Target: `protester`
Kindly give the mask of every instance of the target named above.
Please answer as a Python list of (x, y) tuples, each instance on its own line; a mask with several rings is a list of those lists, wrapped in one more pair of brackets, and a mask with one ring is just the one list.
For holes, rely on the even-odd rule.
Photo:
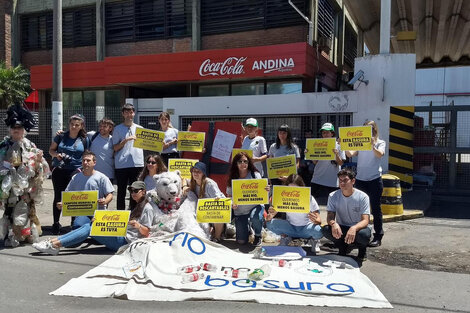
[(165, 112), (161, 112), (159, 116), (159, 122), (162, 130), (165, 134), (163, 148), (161, 155), (163, 159), (165, 165), (168, 166), (168, 159), (173, 158), (179, 158), (179, 154), (177, 150), (178, 130), (172, 126), (169, 113)]
[[(198, 199), (211, 198), (225, 198), (225, 196), (220, 190), (216, 182), (213, 180), (207, 177), (206, 165), (201, 162), (197, 162), (191, 169), (191, 179), (188, 187), (183, 190), (186, 192), (190, 191), (195, 194)], [(213, 229), (212, 240), (217, 243), (221, 242), (221, 237), (224, 227), (224, 223), (213, 223)]]
[(17, 247), (22, 241), (34, 242), (42, 232), (40, 223), (36, 213), (36, 203), (41, 202), (43, 193), (42, 184), (49, 170), (48, 164), (43, 157), (43, 151), (36, 148), (35, 144), (26, 138), (26, 132), (35, 126), (33, 115), (20, 104), (9, 106), (5, 123), (10, 133), (0, 143), (0, 158), (1, 192), (2, 198), (0, 204), (4, 215), (0, 218), (0, 240), (5, 240), (5, 246)]
[[(127, 233), (125, 237), (92, 236), (93, 239), (102, 244), (112, 251), (117, 251), (120, 247), (139, 239), (147, 237), (151, 228), (154, 215), (153, 209), (146, 199), (146, 187), (144, 182), (140, 181), (134, 181), (129, 189), (131, 196), (136, 203), (136, 207), (132, 210), (127, 229)], [(62, 247), (70, 247), (78, 245), (88, 238), (91, 230), (91, 223), (86, 223), (79, 228), (59, 237), (33, 244), (34, 248), (41, 252), (52, 255), (57, 255)]]
[(357, 163), (356, 188), (363, 191), (369, 196), (371, 209), (373, 217), (374, 231), (374, 236), (372, 242), (368, 245), (371, 247), (377, 247), (381, 245), (381, 242), (384, 235), (383, 226), (383, 220), (380, 202), (380, 200), (383, 190), (381, 159), (385, 155), (386, 144), (384, 140), (379, 139), (379, 132), (377, 124), (373, 121), (368, 121), (364, 123), (365, 126), (372, 125), (372, 136), (371, 140), (372, 146), (372, 151), (346, 151), (346, 155), (349, 157), (358, 156)]
[[(261, 235), (264, 221), (264, 204), (244, 205), (240, 205), (232, 204), (233, 212), (235, 216), (236, 235), (236, 239), (239, 244), (246, 244), (248, 241), (250, 226), (248, 221), (250, 221), (253, 228), (255, 237), (254, 238), (253, 245), (257, 246), (261, 245), (262, 241)], [(228, 179), (226, 192), (229, 197), (233, 196), (232, 189), (232, 179), (262, 179), (261, 175), (257, 170), (248, 154), (244, 152), (240, 152), (233, 157)], [(269, 186), (267, 188), (269, 192)]]
[[(109, 203), (112, 201), (113, 197), (114, 188), (108, 177), (104, 174), (96, 170), (95, 167), (97, 162), (96, 155), (92, 152), (87, 150), (83, 153), (82, 160), (82, 171), (74, 175), (65, 190), (66, 191), (91, 191), (98, 190), (98, 209), (106, 209)], [(90, 222), (92, 217), (86, 216), (77, 216), (73, 221), (72, 228), (76, 229), (82, 226), (82, 225)], [(57, 206), (60, 211), (62, 208), (62, 202), (58, 202)]]
[[(320, 251), (319, 239), (322, 238), (321, 219), (318, 205), (313, 196), (310, 196), (310, 213), (285, 213), (286, 219), (274, 219), (278, 212), (271, 206), (268, 211), (268, 214), (266, 218), (266, 225), (269, 230), (277, 234), (282, 236), (280, 245), (288, 245), (292, 238), (304, 238), (309, 239), (309, 243), (311, 246), (311, 250), (314, 254)], [(285, 180), (284, 185), (295, 187), (304, 187), (305, 185), (300, 175), (292, 174)]]
[[(276, 142), (271, 145), (268, 153), (268, 157), (280, 157), (294, 154), (296, 158), (296, 164), (297, 168), (299, 167), (300, 153), (298, 147), (294, 143), (292, 137), (291, 131), (288, 125), (284, 124), (279, 127), (276, 138)], [(275, 179), (271, 179), (271, 185), (280, 185), (287, 179), (286, 175)]]
[(52, 173), (52, 179), (54, 191), (53, 212), (53, 217), (52, 234), (56, 235), (60, 233), (61, 226), (59, 222), (60, 216), (60, 210), (57, 209), (57, 204), (60, 200), (62, 191), (64, 191), (72, 177), (82, 164), (82, 157), (83, 153), (90, 145), (85, 128), (85, 124), (84, 117), (78, 113), (69, 118), (69, 130), (61, 134), (55, 136), (49, 148), (49, 154), (53, 157), (52, 164), (53, 168)]
[(112, 183), (115, 177), (114, 164), (114, 150), (112, 138), (111, 134), (114, 127), (114, 122), (110, 119), (104, 118), (99, 121), (99, 130), (97, 133), (96, 131), (88, 132), (88, 136), (91, 142), (90, 151), (96, 155), (96, 163), (95, 170), (99, 171), (107, 176)]
[(150, 154), (145, 159), (145, 163), (146, 165), (140, 174), (138, 180), (144, 181), (149, 191), (154, 189), (156, 185), (155, 181), (153, 177), (154, 175), (162, 173), (167, 171), (167, 167), (164, 164), (162, 159), (160, 155), (156, 154)]
[(267, 146), (265, 138), (257, 135), (258, 131), (258, 123), (256, 119), (252, 118), (247, 118), (244, 128), (248, 134), (243, 140), (241, 149), (252, 150), (253, 152), (252, 162), (253, 162), (256, 168), (262, 177), (264, 177), (263, 163), (267, 158)]
[[(340, 170), (346, 158), (344, 152), (340, 150), (340, 146), (336, 141), (333, 151), (335, 158), (334, 160), (314, 160), (315, 167), (313, 176), (311, 182), (311, 186), (312, 194), (316, 199), (320, 198), (327, 198), (330, 193), (338, 189), (338, 181), (337, 174)], [(322, 138), (335, 138), (335, 131), (334, 126), (330, 123), (324, 123), (320, 130)]]
[(327, 210), (327, 224), (323, 229), (323, 233), (326, 238), (332, 241), (339, 250), (339, 255), (347, 255), (355, 246), (359, 249), (358, 256), (358, 260), (362, 263), (366, 258), (366, 249), (371, 236), (371, 231), (368, 226), (370, 213), (369, 198), (364, 192), (354, 188), (355, 178), (355, 173), (349, 169), (343, 169), (336, 175), (339, 179), (340, 189), (330, 194), (328, 199)]
[[(136, 129), (142, 127), (133, 122), (135, 115), (135, 107), (131, 104), (127, 103), (122, 106), (122, 115), (124, 119), (124, 122), (115, 127), (112, 138), (115, 152), (115, 172), (118, 190), (117, 195), (117, 210), (125, 210), (125, 205), (126, 187), (136, 181), (144, 166), (144, 157), (142, 149), (133, 147), (134, 140), (136, 139)], [(129, 206), (131, 209), (135, 206), (135, 202), (131, 196)]]

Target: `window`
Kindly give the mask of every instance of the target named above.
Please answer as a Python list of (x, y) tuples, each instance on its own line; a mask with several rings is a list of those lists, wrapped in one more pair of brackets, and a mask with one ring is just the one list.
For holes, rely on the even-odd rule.
[(232, 86), (232, 90), (231, 94), (235, 96), (238, 95), (263, 95), (264, 93), (264, 83), (256, 83), (252, 84), (233, 84)]
[(275, 82), (267, 83), (267, 87), (266, 92), (268, 94), (293, 94), (302, 93), (302, 82), (298, 81), (300, 82)]
[(334, 22), (335, 13), (334, 9), (329, 0), (320, 0), (318, 3), (318, 36), (333, 40), (334, 26), (335, 20)]
[(199, 95), (200, 97), (219, 96), (229, 96), (229, 85), (202, 85), (204, 86), (199, 86)]
[(354, 61), (357, 56), (357, 36), (354, 30), (348, 21), (346, 24), (345, 30), (344, 49), (344, 63), (352, 70), (354, 67)]
[(106, 40), (107, 43), (130, 41), (134, 39), (133, 33), (134, 31), (134, 8), (133, 1), (123, 1), (125, 2), (106, 3), (105, 8), (105, 18)]
[(52, 49), (52, 35), (53, 21), (52, 12), (51, 12), (40, 15), (22, 16), (21, 19), (21, 40), (22, 50), (25, 51), (35, 50)]

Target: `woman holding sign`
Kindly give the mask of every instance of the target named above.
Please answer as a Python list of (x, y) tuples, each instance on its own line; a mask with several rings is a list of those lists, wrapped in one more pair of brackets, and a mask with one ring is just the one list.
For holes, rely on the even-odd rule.
[(369, 196), (374, 225), (374, 237), (372, 241), (369, 245), (371, 247), (377, 247), (381, 245), (381, 241), (384, 234), (383, 229), (382, 210), (381, 212), (380, 200), (383, 190), (381, 160), (385, 153), (386, 144), (384, 140), (379, 139), (379, 131), (377, 125), (374, 121), (366, 121), (363, 126), (372, 126), (372, 136), (371, 140), (372, 146), (372, 151), (346, 151), (346, 155), (349, 157), (357, 156), (358, 158), (357, 163), (356, 188), (364, 192)]
[(163, 145), (163, 150), (161, 154), (165, 165), (168, 166), (168, 159), (173, 158), (179, 158), (179, 154), (177, 150), (178, 134), (178, 130), (172, 126), (169, 113), (165, 112), (161, 112), (159, 116), (159, 122), (161, 127), (161, 131), (165, 133)]
[(151, 154), (153, 155), (148, 155), (145, 159), (145, 165), (146, 165), (140, 174), (138, 180), (144, 181), (148, 190), (153, 190), (156, 185), (155, 181), (153, 178), (154, 175), (162, 173), (167, 171), (167, 168), (164, 163), (160, 155), (156, 154)]
[[(248, 242), (249, 232), (249, 225), (248, 220), (250, 220), (255, 233), (255, 238), (252, 245), (258, 246), (262, 244), (261, 235), (264, 220), (263, 216), (264, 212), (264, 205), (262, 204), (240, 205), (232, 204), (233, 211), (235, 216), (236, 234), (236, 239), (239, 244), (245, 244)], [(244, 152), (240, 152), (233, 158), (229, 174), (229, 178), (227, 182), (227, 188), (226, 192), (229, 197), (232, 197), (232, 179), (262, 179), (261, 175), (256, 168), (248, 154)], [(267, 188), (269, 192), (269, 186)]]
[[(146, 187), (144, 181), (135, 181), (129, 188), (132, 199), (137, 203), (136, 207), (132, 210), (128, 224), (126, 237), (116, 237), (94, 236), (91, 237), (111, 250), (116, 251), (121, 247), (138, 239), (148, 237), (154, 216), (154, 212), (152, 207), (146, 199)], [(41, 252), (52, 255), (57, 255), (62, 247), (72, 247), (78, 245), (88, 238), (91, 230), (91, 223), (87, 223), (76, 229), (62, 236), (48, 240), (41, 241), (32, 245), (35, 249)]]
[[(276, 142), (271, 145), (268, 153), (268, 157), (280, 157), (294, 154), (296, 158), (296, 167), (299, 167), (300, 154), (298, 146), (294, 144), (292, 137), (291, 131), (288, 125), (284, 124), (279, 127), (277, 133)], [(271, 185), (280, 185), (287, 180), (287, 176), (283, 176), (276, 179), (271, 179)]]
[[(280, 245), (288, 245), (292, 238), (305, 238), (310, 239), (310, 243), (312, 247), (312, 252), (316, 253), (320, 251), (319, 239), (323, 237), (321, 225), (321, 220), (319, 207), (313, 196), (310, 197), (310, 213), (286, 213), (286, 219), (272, 219), (276, 216), (277, 212), (272, 206), (268, 209), (268, 214), (266, 218), (267, 223), (266, 224), (267, 228), (273, 232), (282, 236)], [(304, 187), (305, 185), (300, 175), (293, 174), (288, 177), (284, 183), (284, 185), (295, 187)]]

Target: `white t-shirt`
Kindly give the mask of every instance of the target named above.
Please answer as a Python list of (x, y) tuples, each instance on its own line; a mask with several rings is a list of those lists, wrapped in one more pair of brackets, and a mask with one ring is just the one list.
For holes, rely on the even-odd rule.
[[(289, 223), (294, 226), (305, 226), (312, 223), (308, 217), (308, 213), (286, 213), (286, 218)], [(316, 201), (313, 196), (311, 196), (310, 201), (310, 212), (313, 212), (318, 211), (319, 213), (319, 207)]]
[[(267, 146), (265, 138), (264, 138), (260, 136), (256, 136), (252, 139), (249, 138), (249, 136), (246, 136), (243, 141), (241, 149), (245, 149), (252, 150), (253, 152), (253, 157), (259, 158), (260, 157), (267, 154)], [(263, 167), (262, 162), (256, 162), (257, 163), (253, 163), (263, 177)]]
[[(137, 219), (138, 223), (148, 228), (152, 226), (153, 220), (155, 213), (150, 203), (147, 203), (144, 207), (142, 213), (142, 215)], [(135, 228), (129, 225), (128, 226), (126, 234), (126, 240), (129, 244), (130, 243), (138, 239), (142, 238), (142, 235), (140, 233), (138, 228)]]
[[(177, 138), (178, 136), (178, 130), (174, 128), (168, 128), (165, 132), (164, 143), (167, 143)], [(170, 146), (162, 151), (162, 154), (174, 153), (177, 152), (177, 144), (174, 144)]]
[(366, 214), (370, 214), (370, 209), (369, 198), (367, 194), (360, 190), (354, 188), (353, 194), (348, 197), (344, 196), (341, 190), (333, 191), (329, 196), (327, 206), (327, 211), (334, 212), (336, 213), (336, 221), (339, 225), (348, 226), (352, 226), (356, 224), (361, 221), (362, 215)]
[[(106, 175), (96, 170), (95, 170), (93, 174), (89, 176), (86, 176), (81, 172), (74, 175), (64, 191), (91, 191), (98, 190), (98, 199), (106, 197), (110, 193), (114, 193), (114, 187)], [(104, 207), (99, 207), (99, 209), (104, 209)]]
[[(380, 177), (382, 173), (381, 161), (382, 159), (375, 156), (374, 152), (372, 151), (358, 151), (357, 172), (356, 179), (364, 181), (370, 181)], [(386, 144), (384, 140), (378, 139), (374, 147), (383, 153), (385, 153)]]
[[(112, 137), (110, 134), (108, 138), (103, 137), (99, 133), (91, 143), (90, 151), (96, 155), (96, 164), (95, 169), (106, 175), (110, 180), (114, 179), (114, 153)], [(87, 133), (90, 141), (95, 134), (95, 130)]]
[[(133, 147), (134, 141), (132, 140), (127, 142), (122, 149), (115, 153), (115, 169), (129, 168), (134, 167), (144, 167), (144, 157), (142, 149)], [(113, 145), (117, 145), (123, 140), (128, 137), (136, 134), (136, 128), (143, 128), (139, 125), (133, 123), (132, 127), (128, 127), (123, 124), (120, 124), (114, 128), (112, 137)]]
[[(245, 215), (250, 213), (253, 208), (257, 206), (256, 204), (254, 205), (238, 205), (237, 209), (233, 210), (235, 216)], [(260, 179), (262, 178), (260, 173), (258, 172), (253, 172), (254, 176), (253, 178), (251, 172), (248, 172), (247, 176), (239, 179)], [(231, 186), (227, 186), (226, 191), (227, 194), (230, 198), (232, 195), (232, 188)]]
[[(340, 165), (331, 163), (331, 160), (319, 160), (315, 166), (313, 176), (311, 182), (319, 185), (331, 187), (339, 187), (337, 173), (340, 171), (341, 167)], [(340, 145), (336, 142), (336, 148), (339, 152), (341, 160), (346, 160), (345, 152), (340, 150)]]
[(288, 145), (280, 145), (279, 148), (276, 148), (276, 144), (274, 143), (270, 146), (268, 154), (269, 157), (280, 157), (295, 154), (296, 158), (298, 159), (300, 158), (300, 154), (298, 146), (294, 144), (293, 145), (294, 148), (288, 147), (286, 146)]

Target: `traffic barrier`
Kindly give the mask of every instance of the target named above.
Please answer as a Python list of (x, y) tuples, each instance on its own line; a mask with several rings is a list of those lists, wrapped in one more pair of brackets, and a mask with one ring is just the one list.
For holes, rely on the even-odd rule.
[(403, 205), (401, 189), (400, 182), (400, 178), (396, 176), (388, 174), (382, 175), (383, 187), (383, 192), (381, 198), (381, 209), (383, 214), (390, 215), (403, 214)]

